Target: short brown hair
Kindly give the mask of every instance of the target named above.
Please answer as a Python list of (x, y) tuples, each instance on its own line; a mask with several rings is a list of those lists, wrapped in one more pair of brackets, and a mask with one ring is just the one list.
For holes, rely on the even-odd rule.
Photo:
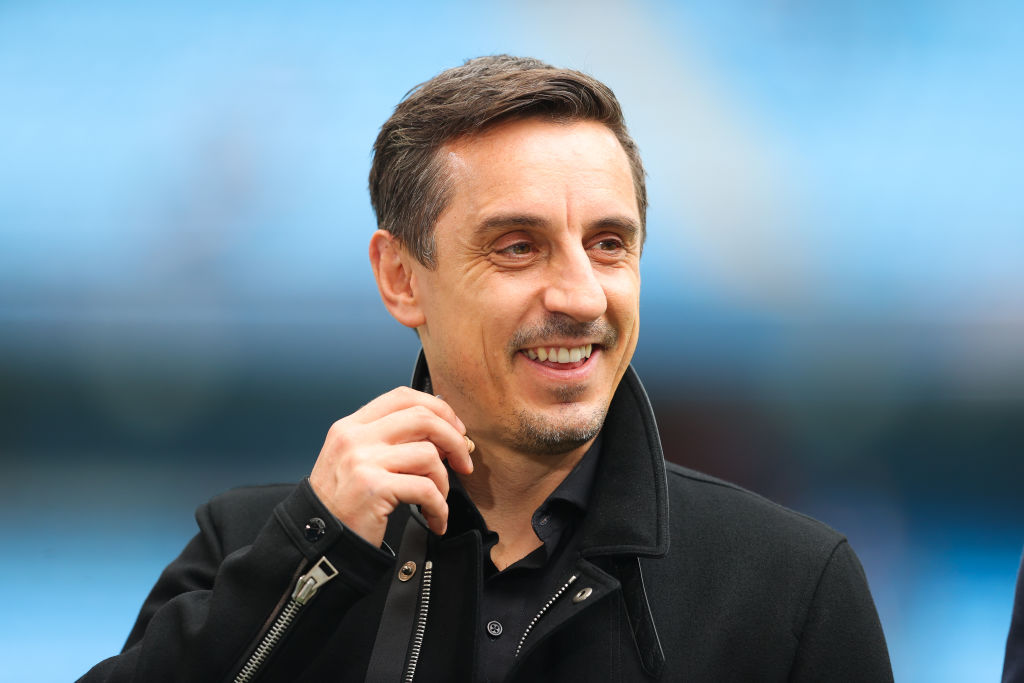
[(438, 151), (446, 143), (460, 137), (475, 134), (505, 120), (541, 116), (563, 121), (592, 120), (605, 124), (614, 133), (629, 158), (640, 219), (645, 226), (647, 203), (644, 168), (636, 145), (627, 131), (620, 106), (613, 92), (601, 82), (578, 71), (556, 68), (535, 59), (501, 55), (476, 58), (443, 72), (409, 91), (382, 127), (373, 147), (374, 156), (369, 178), (370, 199), (377, 216), (378, 227), (392, 233), (424, 266), (435, 267), (433, 227), (449, 202), (453, 190), (447, 169)]

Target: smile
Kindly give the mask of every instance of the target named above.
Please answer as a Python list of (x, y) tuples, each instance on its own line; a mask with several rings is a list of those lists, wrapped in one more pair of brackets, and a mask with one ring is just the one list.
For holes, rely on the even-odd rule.
[(523, 353), (532, 360), (537, 360), (558, 363), (574, 363), (589, 358), (593, 350), (593, 344), (586, 344), (586, 345), (574, 347), (544, 347), (524, 349)]

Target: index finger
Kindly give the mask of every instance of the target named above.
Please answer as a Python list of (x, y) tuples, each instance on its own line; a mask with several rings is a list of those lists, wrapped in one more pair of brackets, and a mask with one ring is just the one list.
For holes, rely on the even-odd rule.
[(364, 426), (383, 443), (394, 443), (428, 441), (435, 445), (442, 459), (446, 459), (456, 472), (467, 474), (473, 472), (473, 463), (470, 454), (470, 439), (450, 424), (422, 405), (418, 404), (408, 408), (388, 414), (370, 424)]
[(400, 387), (379, 396), (365, 405), (353, 414), (358, 421), (365, 424), (382, 418), (395, 412), (419, 405), (426, 407), (453, 426), (462, 435), (466, 435), (466, 428), (449, 404), (439, 397), (407, 387)]

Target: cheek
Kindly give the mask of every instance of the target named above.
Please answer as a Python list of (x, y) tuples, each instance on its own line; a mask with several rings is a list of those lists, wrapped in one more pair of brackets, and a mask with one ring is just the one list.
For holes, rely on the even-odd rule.
[(462, 365), (463, 373), (475, 375), (488, 374), (494, 376), (507, 369), (507, 348), (509, 336), (509, 312), (496, 302), (501, 298), (491, 297), (487, 300), (476, 296), (466, 296), (464, 287), (445, 301), (443, 320), (444, 351), (452, 355)]
[(624, 327), (623, 332), (630, 327), (630, 323), (638, 318), (639, 310), (639, 300), (640, 286), (639, 277), (630, 273), (610, 280), (605, 288), (606, 295), (610, 311), (619, 318)]
[(618, 327), (624, 355), (623, 365), (627, 365), (638, 343), (639, 321), (639, 277), (628, 277), (618, 282), (619, 287), (614, 289), (606, 290), (609, 303), (609, 312), (613, 317), (613, 323)]

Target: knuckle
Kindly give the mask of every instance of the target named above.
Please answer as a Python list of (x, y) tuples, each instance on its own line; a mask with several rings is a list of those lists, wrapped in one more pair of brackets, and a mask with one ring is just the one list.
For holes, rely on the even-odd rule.
[(414, 391), (409, 387), (403, 386), (399, 386), (389, 391), (386, 395), (392, 397), (402, 397), (408, 395)]
[(360, 490), (372, 492), (376, 490), (377, 474), (375, 470), (365, 464), (358, 464), (352, 468), (349, 474), (350, 479)]
[(353, 455), (359, 456), (365, 448), (369, 434), (368, 430), (365, 426), (358, 423), (348, 422), (343, 422), (336, 423), (337, 427), (332, 434), (332, 439), (335, 450), (350, 457)]
[(438, 448), (433, 442), (427, 441), (420, 441), (416, 443), (416, 452), (420, 457), (427, 458), (436, 458), (439, 454)]
[(432, 504), (436, 504), (437, 500), (443, 500), (436, 485), (431, 479), (424, 477), (419, 477), (416, 486), (418, 493), (424, 500)]
[(427, 407), (421, 404), (410, 407), (410, 412), (418, 419), (425, 420), (430, 418), (434, 413)]
[(349, 430), (342, 429), (335, 433), (334, 441), (339, 449), (346, 450), (350, 448), (353, 444), (352, 436)]
[(328, 430), (328, 437), (332, 440), (336, 441), (343, 438), (347, 432), (347, 428), (348, 424), (345, 418), (334, 421)]

